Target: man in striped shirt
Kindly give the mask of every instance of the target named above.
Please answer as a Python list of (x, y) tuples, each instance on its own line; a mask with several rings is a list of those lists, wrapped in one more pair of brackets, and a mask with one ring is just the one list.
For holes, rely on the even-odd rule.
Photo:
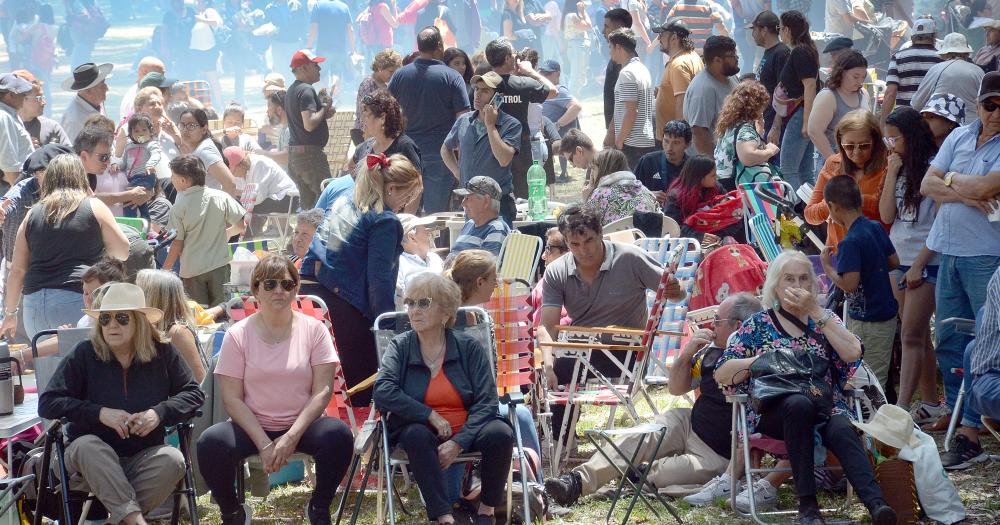
[(614, 118), (608, 129), (605, 144), (611, 144), (623, 152), (628, 160), (630, 168), (634, 170), (640, 158), (655, 149), (654, 133), (653, 129), (654, 91), (649, 71), (636, 54), (636, 39), (631, 29), (618, 29), (608, 37), (612, 61), (622, 66), (615, 88)]
[(935, 35), (936, 31), (934, 19), (924, 18), (915, 22), (911, 39), (912, 43), (911, 47), (896, 52), (892, 58), (886, 80), (887, 85), (881, 112), (881, 119), (883, 123), (895, 105), (902, 105), (909, 106), (912, 98), (930, 67), (941, 61), (935, 46)]
[(668, 20), (678, 16), (684, 22), (689, 30), (696, 49), (700, 52), (709, 36), (713, 36), (713, 27), (717, 35), (730, 36), (728, 31), (723, 22), (724, 18), (717, 8), (706, 0), (679, 0), (670, 10), (666, 18)]

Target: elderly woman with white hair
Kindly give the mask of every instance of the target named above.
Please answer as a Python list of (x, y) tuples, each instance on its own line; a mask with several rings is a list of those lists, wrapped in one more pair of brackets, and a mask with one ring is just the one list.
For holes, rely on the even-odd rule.
[[(749, 317), (733, 336), (716, 369), (715, 378), (721, 386), (733, 385), (750, 393), (751, 401), (747, 417), (750, 432), (758, 432), (786, 443), (799, 502), (798, 523), (815, 525), (823, 523), (816, 498), (816, 482), (813, 474), (815, 434), (838, 459), (847, 477), (870, 512), (874, 525), (896, 524), (896, 514), (886, 503), (861, 442), (847, 415), (850, 405), (844, 390), (847, 381), (860, 364), (862, 348), (859, 340), (834, 313), (821, 307), (817, 301), (818, 281), (811, 262), (802, 252), (785, 251), (770, 264), (763, 290), (763, 302), (768, 309)], [(821, 377), (815, 379), (804, 393), (792, 393), (764, 398), (754, 384), (768, 375), (766, 361), (771, 353), (790, 350), (801, 363), (806, 356), (814, 375), (822, 369)], [(754, 366), (755, 361), (766, 356), (766, 360)]]
[(90, 339), (82, 342), (62, 361), (39, 400), (39, 416), (48, 419), (68, 418), (68, 444), (65, 451), (65, 465), (71, 489), (94, 494), (109, 512), (109, 523), (145, 525), (144, 515), (166, 500), (184, 474), (184, 459), (179, 450), (164, 444), (166, 426), (174, 425), (193, 415), (204, 401), (204, 396), (186, 363), (172, 345), (161, 340), (155, 325), (163, 315), (162, 310), (148, 307), (141, 287), (126, 283), (109, 283), (104, 289), (99, 304), (84, 313), (96, 319)]

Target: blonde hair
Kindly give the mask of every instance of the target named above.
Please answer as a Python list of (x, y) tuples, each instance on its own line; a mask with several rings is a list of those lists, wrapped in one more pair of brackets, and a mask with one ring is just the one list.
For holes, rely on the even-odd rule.
[(48, 164), (41, 190), (42, 197), (37, 206), (39, 212), (44, 214), (45, 221), (52, 225), (60, 223), (69, 215), (77, 210), (81, 202), (89, 196), (89, 186), (84, 167), (79, 157), (71, 154), (62, 154), (57, 156)]
[(362, 214), (371, 211), (382, 213), (385, 209), (385, 197), (387, 193), (387, 185), (403, 186), (395, 191), (413, 192), (422, 188), (422, 184), (420, 174), (408, 159), (403, 154), (394, 154), (388, 158), (388, 166), (384, 167), (379, 166), (369, 169), (365, 159), (361, 161), (361, 169), (356, 181), (354, 192), (354, 204)]
[(154, 95), (161, 98), (161, 102), (164, 99), (160, 88), (153, 86), (148, 86), (138, 91), (135, 96), (133, 105), (136, 111), (138, 111), (146, 105)]
[(461, 303), (460, 299), (461, 293), (457, 284), (444, 276), (428, 272), (424, 272), (414, 277), (406, 286), (406, 297), (417, 298), (428, 297), (432, 299), (432, 306), (438, 306), (446, 317), (445, 327), (452, 327), (456, 321), (458, 309)]
[(776, 294), (776, 290), (782, 275), (785, 271), (786, 266), (793, 263), (799, 263), (803, 264), (807, 267), (812, 283), (811, 292), (816, 295), (819, 290), (817, 275), (811, 262), (806, 255), (799, 251), (789, 250), (785, 250), (776, 258), (770, 263), (767, 272), (765, 282), (762, 289), (762, 301), (766, 308), (774, 307), (779, 303), (779, 299)]
[(400, 54), (394, 50), (390, 49), (385, 49), (376, 53), (371, 67), (373, 72), (378, 72), (390, 68), (400, 68), (402, 64), (402, 58)]
[[(835, 136), (836, 143), (841, 159), (841, 174), (852, 176), (854, 171), (863, 170), (865, 174), (876, 173), (885, 169), (887, 165), (887, 149), (883, 141), (882, 131), (876, 116), (868, 110), (858, 109), (845, 114), (837, 126)], [(842, 137), (846, 134), (853, 132), (866, 132), (870, 135), (872, 144), (871, 155), (865, 166), (856, 166), (843, 150), (842, 145)]]
[(462, 250), (453, 260), (450, 268), (445, 271), (444, 275), (456, 283), (460, 289), (462, 303), (467, 302), (477, 290), (478, 286), (477, 279), (486, 277), (497, 270), (496, 259), (493, 254), (487, 251), (478, 249)]
[(174, 324), (185, 324), (193, 329), (196, 325), (192, 312), (187, 303), (187, 299), (182, 282), (174, 273), (162, 270), (143, 269), (136, 275), (135, 284), (141, 288), (145, 294), (147, 306), (161, 309), (163, 313), (161, 320), (154, 326), (165, 335)]
[[(159, 330), (148, 321), (145, 315), (138, 311), (128, 311), (135, 328), (131, 342), (135, 360), (141, 363), (147, 363), (156, 358), (158, 353), (156, 344), (165, 342), (163, 336)], [(104, 337), (101, 325), (95, 319), (91, 333), (91, 341), (98, 359), (105, 362), (114, 358), (110, 347)], [(94, 308), (99, 309), (96, 298)]]

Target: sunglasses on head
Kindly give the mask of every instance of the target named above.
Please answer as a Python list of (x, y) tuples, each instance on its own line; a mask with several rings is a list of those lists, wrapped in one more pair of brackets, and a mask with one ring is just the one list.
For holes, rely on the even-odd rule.
[(128, 312), (120, 312), (113, 314), (109, 312), (104, 312), (99, 314), (98, 321), (101, 326), (108, 326), (113, 318), (121, 326), (127, 326), (130, 321), (130, 316)]
[(883, 139), (883, 143), (889, 148), (894, 148), (895, 145), (897, 141), (897, 137), (891, 136), (884, 136)]
[(415, 308), (423, 310), (429, 308), (432, 304), (432, 298), (422, 298), (418, 299), (406, 298), (402, 301), (405, 308)]
[(872, 145), (871, 141), (866, 143), (852, 144), (842, 144), (841, 147), (846, 151), (851, 152), (857, 150), (862, 151), (866, 151), (872, 148), (873, 143)]
[(279, 284), (284, 290), (289, 292), (295, 289), (296, 283), (290, 279), (266, 279), (261, 282), (263, 290), (269, 292), (274, 290)]
[(988, 112), (993, 112), (1000, 108), (1000, 105), (997, 104), (989, 100), (986, 100), (981, 103), (982, 108)]

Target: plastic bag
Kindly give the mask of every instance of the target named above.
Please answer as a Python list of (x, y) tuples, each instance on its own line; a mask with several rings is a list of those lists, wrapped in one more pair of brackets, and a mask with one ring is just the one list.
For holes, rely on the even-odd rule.
[(257, 256), (244, 247), (240, 246), (235, 249), (231, 263), (231, 284), (249, 286), (251, 283), (251, 277), (258, 260)]
[(915, 428), (913, 432), (920, 442), (917, 447), (905, 447), (899, 451), (898, 458), (912, 462), (914, 469), (914, 477), (921, 506), (928, 517), (944, 524), (950, 524), (958, 522), (964, 519), (966, 515), (961, 498), (942, 466), (936, 445), (932, 437)]

